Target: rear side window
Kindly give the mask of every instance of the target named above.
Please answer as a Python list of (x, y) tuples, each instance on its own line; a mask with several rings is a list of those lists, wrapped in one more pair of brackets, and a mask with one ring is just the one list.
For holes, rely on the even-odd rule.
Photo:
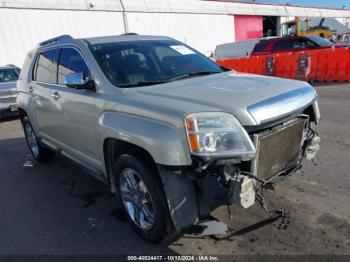
[(260, 52), (264, 51), (267, 47), (269, 43), (267, 42), (263, 42), (265, 43), (259, 43), (255, 45), (253, 52)]
[(294, 40), (293, 41), (293, 48), (295, 49), (306, 48), (306, 41), (303, 39), (296, 39)]
[(56, 84), (57, 82), (57, 63), (59, 51), (58, 49), (53, 49), (55, 50), (51, 50), (45, 51), (40, 53), (38, 58), (36, 67), (36, 71), (34, 75), (34, 80), (36, 81)]
[(58, 84), (65, 85), (65, 76), (69, 74), (76, 73), (83, 73), (85, 77), (89, 77), (90, 76), (90, 72), (87, 65), (84, 60), (82, 56), (75, 49), (69, 48), (63, 48), (62, 50), (61, 48), (61, 53), (59, 61), (58, 72)]

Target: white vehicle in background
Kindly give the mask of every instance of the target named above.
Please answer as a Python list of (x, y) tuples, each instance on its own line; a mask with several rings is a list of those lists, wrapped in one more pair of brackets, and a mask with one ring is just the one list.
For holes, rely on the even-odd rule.
[(234, 42), (222, 44), (217, 46), (215, 50), (214, 59), (216, 60), (220, 60), (232, 58), (249, 57), (252, 52), (253, 51), (256, 44), (262, 40), (268, 40), (266, 39), (276, 38), (274, 37), (265, 37), (261, 38), (258, 38), (245, 41)]
[(12, 114), (17, 114), (17, 110), (18, 111), (16, 102), (17, 94), (16, 82), (18, 79), (20, 73), (20, 69), (13, 65), (6, 65), (8, 66), (4, 66), (0, 67), (0, 117), (5, 116), (14, 115)]

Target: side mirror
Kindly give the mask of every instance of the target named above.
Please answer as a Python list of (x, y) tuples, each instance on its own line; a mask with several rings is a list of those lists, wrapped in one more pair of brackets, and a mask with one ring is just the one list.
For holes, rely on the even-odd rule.
[(95, 91), (95, 84), (93, 80), (87, 77), (84, 77), (84, 74), (80, 72), (79, 73), (75, 73), (67, 74), (65, 77), (65, 83), (67, 87), (79, 89), (83, 89)]

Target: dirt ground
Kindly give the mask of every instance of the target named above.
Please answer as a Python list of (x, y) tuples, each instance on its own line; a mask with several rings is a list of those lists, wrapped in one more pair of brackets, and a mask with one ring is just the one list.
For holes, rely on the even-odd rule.
[(304, 170), (277, 185), (274, 192), (268, 192), (267, 197), (275, 208), (283, 207), (290, 213), (288, 218), (273, 219), (258, 206), (247, 210), (235, 208), (233, 220), (228, 219), (226, 207), (215, 211), (215, 216), (223, 220), (236, 231), (229, 237), (221, 240), (209, 237), (203, 237), (187, 234), (170, 245), (156, 245), (148, 244), (137, 236), (116, 209), (113, 196), (108, 193), (107, 187), (60, 157), (47, 165), (34, 162), (27, 149), (19, 121), (15, 119), (5, 119), (0, 124), (0, 255), (21, 254), (93, 254), (98, 255), (129, 254), (150, 255), (161, 254), (184, 255), (188, 254), (199, 255), (239, 255), (246, 254), (275, 255), (316, 254), (320, 255), (345, 254), (350, 255), (350, 84), (318, 85), (322, 122), (317, 128), (322, 139), (321, 150), (314, 162), (305, 162)]

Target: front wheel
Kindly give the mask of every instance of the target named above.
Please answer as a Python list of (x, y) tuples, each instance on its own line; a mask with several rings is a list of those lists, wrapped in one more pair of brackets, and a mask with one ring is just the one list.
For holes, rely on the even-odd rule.
[(38, 162), (46, 162), (50, 160), (55, 156), (54, 152), (42, 146), (41, 145), (37, 137), (34, 132), (34, 130), (30, 122), (29, 118), (26, 116), (21, 120), (27, 144), (32, 155)]
[(175, 237), (175, 230), (170, 215), (166, 199), (159, 177), (155, 168), (151, 168), (137, 158), (133, 156), (125, 154), (120, 157), (117, 163), (116, 181), (117, 185), (117, 194), (122, 203), (124, 211), (130, 223), (136, 232), (147, 241), (155, 243), (169, 241)]

